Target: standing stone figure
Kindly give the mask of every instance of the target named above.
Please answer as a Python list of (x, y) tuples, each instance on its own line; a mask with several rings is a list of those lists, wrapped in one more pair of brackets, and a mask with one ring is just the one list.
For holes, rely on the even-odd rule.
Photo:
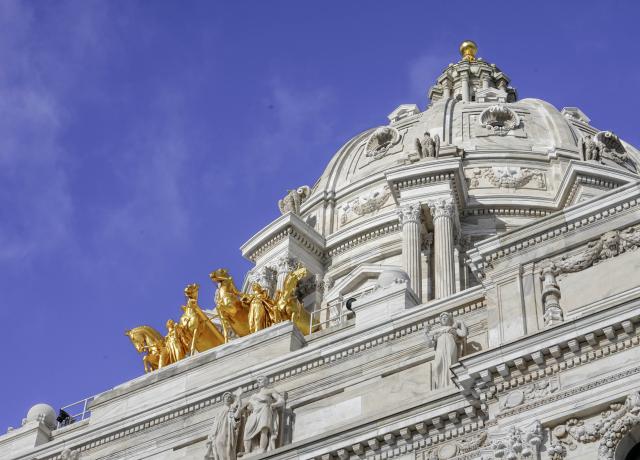
[(275, 449), (279, 433), (281, 411), (278, 409), (284, 406), (285, 401), (282, 395), (274, 390), (268, 388), (268, 381), (266, 377), (260, 376), (257, 380), (259, 390), (248, 399), (241, 407), (247, 410), (248, 414), (245, 421), (243, 438), (244, 444), (244, 454), (268, 452)]
[(237, 441), (238, 435), (237, 428), (239, 423), (241, 402), (240, 397), (242, 393), (241, 388), (236, 394), (235, 398), (230, 392), (225, 392), (222, 397), (223, 405), (214, 416), (213, 432), (209, 435), (206, 447), (205, 460), (236, 460), (237, 456)]
[(450, 385), (449, 369), (453, 364), (457, 363), (460, 356), (462, 356), (464, 341), (468, 331), (466, 326), (460, 319), (454, 323), (452, 315), (447, 312), (442, 312), (439, 318), (440, 325), (432, 329), (427, 328), (426, 332), (427, 338), (427, 346), (433, 346), (435, 350), (435, 355), (434, 364), (432, 370), (432, 379), (434, 389), (439, 389)]
[(416, 150), (419, 155), (420, 159), (427, 158), (437, 158), (439, 153), (440, 141), (439, 136), (435, 135), (432, 139), (429, 132), (425, 132), (422, 139), (416, 138), (415, 141), (415, 146)]

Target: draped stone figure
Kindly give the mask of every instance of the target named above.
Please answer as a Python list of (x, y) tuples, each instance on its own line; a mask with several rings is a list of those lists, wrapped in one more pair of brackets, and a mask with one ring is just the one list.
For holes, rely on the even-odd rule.
[(432, 380), (434, 389), (439, 389), (450, 385), (450, 380), (449, 369), (453, 364), (457, 363), (463, 352), (464, 344), (464, 339), (467, 335), (468, 330), (465, 324), (460, 320), (454, 322), (450, 313), (442, 312), (439, 318), (440, 325), (426, 331), (427, 341), (427, 346), (433, 346), (435, 350), (435, 357), (432, 369)]
[(252, 453), (261, 453), (273, 450), (277, 447), (276, 445), (280, 429), (281, 408), (284, 406), (285, 401), (282, 395), (276, 391), (268, 388), (268, 381), (266, 377), (260, 376), (257, 380), (259, 390), (243, 403), (242, 408), (246, 410), (246, 419), (244, 425), (244, 429), (243, 438), (245, 455)]
[(191, 340), (190, 340), (188, 332), (181, 323), (176, 324), (173, 320), (169, 319), (166, 324), (167, 330), (168, 331), (165, 337), (165, 346), (169, 355), (170, 362), (176, 362), (186, 357), (189, 353)]
[(213, 427), (212, 431), (207, 440), (206, 447), (205, 460), (236, 460), (237, 456), (237, 450), (238, 428), (240, 416), (241, 397), (242, 391), (239, 389), (235, 396), (228, 392), (224, 393), (222, 397), (223, 402), (223, 406), (217, 410), (214, 416)]

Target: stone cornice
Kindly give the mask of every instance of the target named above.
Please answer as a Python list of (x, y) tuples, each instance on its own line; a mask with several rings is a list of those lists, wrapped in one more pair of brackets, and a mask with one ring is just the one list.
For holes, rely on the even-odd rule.
[(249, 260), (254, 261), (281, 241), (290, 236), (295, 239), (312, 253), (321, 259), (324, 253), (325, 243), (324, 237), (308, 225), (298, 216), (292, 213), (288, 213), (283, 215), (261, 230), (248, 241), (241, 246), (242, 255)]
[[(150, 408), (129, 415), (119, 414), (122, 421), (117, 423), (110, 419), (103, 423), (93, 420), (82, 430), (74, 431), (71, 438), (63, 436), (41, 446), (41, 454), (32, 451), (30, 459), (35, 454), (37, 458), (50, 460), (59, 458), (59, 454), (51, 454), (60, 449), (60, 442), (82, 452), (176, 421), (222, 403), (222, 393), (242, 386), (247, 394), (255, 390), (255, 375), (267, 375), (272, 382), (279, 382), (298, 377), (323, 366), (329, 366), (392, 343), (398, 343), (423, 332), (425, 324), (435, 324), (441, 311), (449, 311), (456, 317), (477, 311), (485, 308), (481, 287), (477, 287), (457, 294), (447, 299), (415, 307), (395, 316), (390, 323), (373, 325), (354, 336), (351, 330), (314, 340), (310, 337), (306, 347), (269, 360), (263, 364), (255, 365), (231, 379), (221, 379), (210, 384), (213, 388), (200, 388), (190, 393), (184, 393), (174, 401), (156, 401), (160, 410), (149, 416)], [(135, 392), (216, 359), (216, 353), (225, 353), (226, 348), (230, 348), (231, 353), (242, 349), (232, 342), (224, 346), (205, 352), (156, 372), (142, 376), (96, 398), (96, 405), (104, 405), (111, 399), (124, 397), (127, 393)], [(462, 404), (459, 416), (464, 418), (468, 404), (458, 398), (457, 404)], [(275, 327), (290, 328), (289, 322)], [(475, 413), (470, 407), (469, 411), (475, 418)]]
[[(513, 230), (484, 240), (476, 244), (474, 249), (470, 250), (468, 254), (475, 269), (478, 273), (482, 273), (486, 267), (490, 267), (499, 260), (510, 257), (518, 253), (532, 249), (536, 245), (558, 238), (563, 238), (575, 232), (582, 232), (586, 229), (597, 224), (602, 220), (617, 214), (622, 214), (636, 209), (640, 203), (640, 183), (637, 182), (620, 187), (593, 200), (577, 204), (567, 209), (549, 215), (526, 227)], [(547, 258), (554, 254), (546, 254)]]
[(638, 312), (640, 305), (640, 287), (595, 303), (590, 310), (595, 312), (572, 320), (566, 321), (556, 326), (489, 350), (461, 358), (458, 364), (453, 366), (454, 380), (465, 392), (483, 400), (505, 390), (526, 384), (536, 379), (550, 376), (569, 368), (576, 367), (639, 344), (639, 338), (637, 334)]

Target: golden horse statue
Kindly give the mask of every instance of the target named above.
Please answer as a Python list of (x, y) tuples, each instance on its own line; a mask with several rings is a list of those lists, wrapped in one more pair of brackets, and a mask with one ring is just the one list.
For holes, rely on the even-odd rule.
[(225, 343), (230, 341), (231, 337), (231, 332), (240, 337), (250, 334), (249, 319), (249, 306), (240, 299), (242, 295), (236, 287), (231, 276), (226, 269), (221, 268), (210, 273), (210, 277), (212, 281), (218, 284), (215, 296), (216, 310), (222, 322), (224, 338)]
[(149, 326), (139, 326), (125, 332), (139, 353), (147, 352), (143, 359), (143, 363), (145, 372), (150, 372), (154, 370), (159, 369), (171, 363), (171, 358), (165, 345), (164, 338), (157, 330)]
[(296, 290), (299, 282), (308, 275), (307, 269), (303, 267), (299, 267), (287, 274), (284, 280), (282, 289), (277, 291), (274, 297), (276, 316), (276, 322), (291, 320), (305, 336), (311, 333), (310, 316), (296, 295)]
[(189, 355), (193, 355), (196, 351), (202, 352), (222, 344), (226, 342), (225, 337), (201, 309), (198, 304), (198, 297), (199, 285), (194, 283), (187, 286), (184, 291), (187, 303), (181, 307), (184, 312), (180, 319), (180, 323), (184, 329), (188, 332), (189, 345), (188, 350)]

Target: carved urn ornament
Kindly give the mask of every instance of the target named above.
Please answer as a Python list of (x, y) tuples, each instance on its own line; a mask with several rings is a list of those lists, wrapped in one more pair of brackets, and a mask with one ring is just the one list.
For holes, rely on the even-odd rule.
[(278, 202), (278, 207), (282, 214), (285, 214), (289, 212), (299, 215), (301, 206), (304, 202), (309, 196), (311, 192), (310, 186), (302, 186), (297, 189), (291, 190), (288, 191), (286, 196)]

